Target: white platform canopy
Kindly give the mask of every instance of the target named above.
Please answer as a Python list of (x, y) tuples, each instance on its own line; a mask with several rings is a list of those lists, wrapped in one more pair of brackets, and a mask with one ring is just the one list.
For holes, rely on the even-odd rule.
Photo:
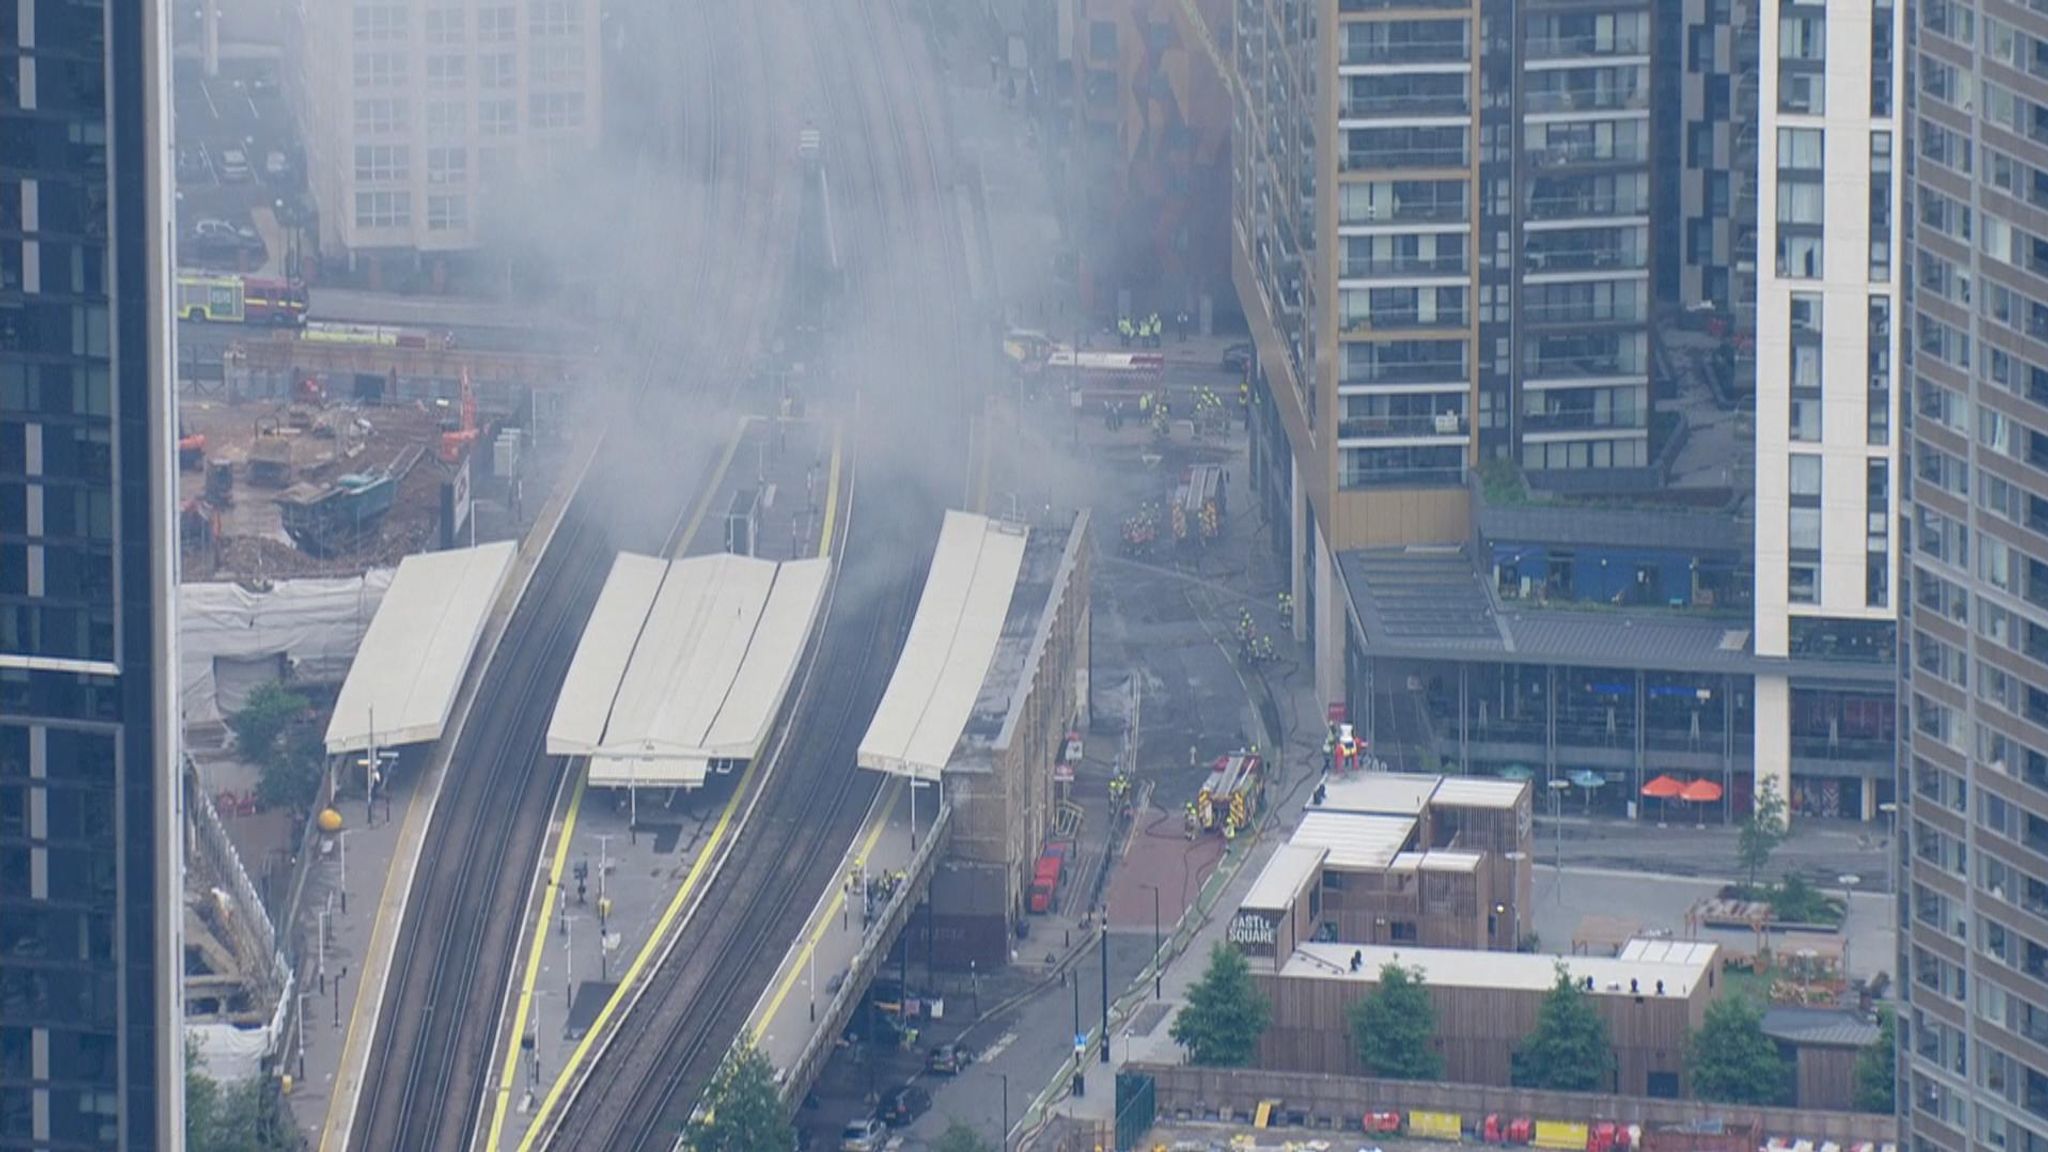
[(1025, 552), (1026, 532), (967, 512), (948, 511), (913, 622), (894, 673), (858, 751), (857, 764), (862, 768), (937, 781), (965, 729), (1000, 639)]
[(460, 685), (481, 640), (486, 620), (511, 571), (517, 545), (508, 541), (471, 548), (411, 555), (402, 560), (349, 668), (326, 733), (326, 750), (332, 755), (381, 747), (432, 742), (441, 738)]
[(830, 562), (821, 558), (784, 563), (726, 554), (672, 561), (621, 553), (602, 591), (571, 664), (548, 731), (548, 753), (590, 758), (589, 783), (595, 786), (699, 787), (715, 762), (749, 760), (758, 754), (792, 681), (822, 603)]

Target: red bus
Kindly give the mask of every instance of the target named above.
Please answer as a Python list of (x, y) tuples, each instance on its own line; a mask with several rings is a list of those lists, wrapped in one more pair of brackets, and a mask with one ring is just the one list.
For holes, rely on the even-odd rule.
[(305, 324), (308, 301), (305, 286), (301, 281), (180, 270), (177, 277), (177, 316), (185, 320), (290, 326)]

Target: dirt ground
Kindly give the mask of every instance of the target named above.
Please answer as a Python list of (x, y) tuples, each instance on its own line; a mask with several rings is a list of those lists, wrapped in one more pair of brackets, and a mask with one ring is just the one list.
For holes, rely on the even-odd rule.
[[(288, 406), (272, 401), (229, 403), (188, 398), (179, 406), (183, 433), (205, 435), (207, 460), (231, 462), (234, 472), (232, 503), (216, 510), (219, 532), (214, 547), (195, 546), (188, 537), (183, 557), (186, 580), (350, 575), (425, 548), (437, 530), (444, 470), (436, 455), (443, 414), (423, 407)], [(246, 462), (260, 431), (284, 427), (292, 446), (293, 482), (323, 483), (348, 473), (372, 472), (390, 466), (416, 446), (423, 451), (404, 477), (376, 544), (323, 560), (300, 551), (284, 533), (274, 497), (282, 490), (251, 485)], [(180, 470), (180, 504), (201, 497), (206, 483), (204, 470)]]

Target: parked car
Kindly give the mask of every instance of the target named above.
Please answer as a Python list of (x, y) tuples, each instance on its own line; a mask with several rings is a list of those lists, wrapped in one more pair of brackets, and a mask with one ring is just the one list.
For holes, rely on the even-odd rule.
[(193, 180), (205, 176), (209, 170), (207, 155), (202, 146), (188, 145), (177, 149), (177, 177), (184, 180)]
[(877, 1118), (889, 1127), (896, 1128), (907, 1127), (931, 1109), (932, 1102), (929, 1092), (917, 1086), (907, 1084), (891, 1090), (883, 1096), (877, 1110)]
[(229, 149), (222, 152), (219, 157), (219, 176), (223, 181), (232, 183), (245, 182), (251, 178), (252, 173), (245, 153), (239, 149)]
[(878, 1117), (849, 1122), (842, 1131), (839, 1146), (840, 1152), (877, 1152), (886, 1140), (887, 1128)]
[(290, 176), (290, 163), (284, 152), (273, 150), (266, 155), (264, 166), (265, 180), (275, 184)]
[(259, 242), (260, 238), (253, 228), (248, 226), (238, 226), (228, 221), (215, 218), (198, 220), (192, 227), (192, 235), (195, 240), (229, 243), (251, 244)]
[(955, 1044), (942, 1044), (930, 1050), (926, 1062), (926, 1070), (937, 1075), (956, 1075), (967, 1067), (973, 1061), (973, 1053), (963, 1045)]
[(1243, 372), (1249, 368), (1253, 355), (1253, 346), (1249, 343), (1235, 343), (1226, 348), (1221, 356), (1221, 365), (1226, 371)]

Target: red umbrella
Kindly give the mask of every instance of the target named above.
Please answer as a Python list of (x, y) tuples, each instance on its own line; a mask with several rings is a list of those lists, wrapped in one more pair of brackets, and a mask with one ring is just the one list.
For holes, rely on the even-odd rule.
[[(1679, 798), (1687, 803), (1703, 805), (1720, 800), (1723, 794), (1721, 786), (1708, 779), (1701, 778), (1685, 786)], [(1704, 809), (1696, 813), (1698, 825), (1704, 826)]]
[(1687, 787), (1685, 783), (1669, 775), (1658, 775), (1643, 786), (1642, 793), (1645, 797), (1663, 800), (1679, 797)]

